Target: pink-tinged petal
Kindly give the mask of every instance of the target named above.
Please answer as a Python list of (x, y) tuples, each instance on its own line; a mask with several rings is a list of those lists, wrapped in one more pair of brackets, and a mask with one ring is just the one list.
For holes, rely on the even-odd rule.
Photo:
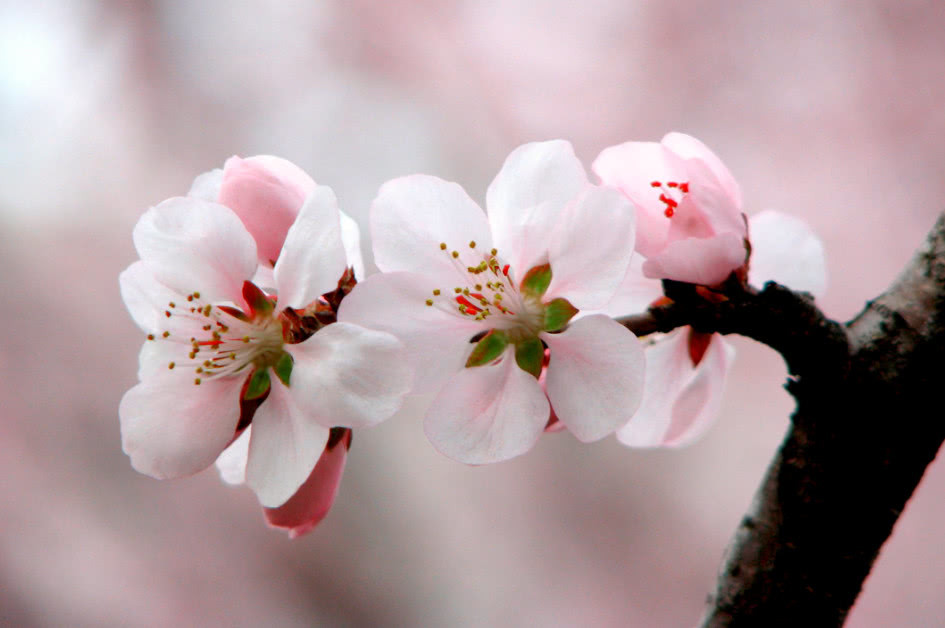
[(119, 275), (120, 290), (123, 301), (134, 321), (143, 332), (152, 333), (163, 331), (166, 327), (167, 318), (164, 313), (168, 308), (170, 303), (180, 300), (181, 294), (168, 288), (156, 280), (143, 261), (136, 261)]
[(156, 280), (180, 294), (200, 292), (204, 300), (214, 302), (223, 301), (240, 302), (243, 282), (253, 276), (256, 266), (256, 244), (238, 217), (228, 207), (186, 196), (167, 200), (147, 211), (138, 222), (133, 233), (134, 242), (141, 258)]
[(673, 131), (662, 138), (661, 142), (664, 146), (683, 159), (688, 160), (699, 160), (707, 166), (724, 191), (733, 201), (735, 206), (740, 210), (742, 206), (742, 200), (740, 188), (729, 170), (714, 152), (697, 139), (689, 135)]
[(222, 480), (228, 484), (235, 485), (242, 485), (246, 479), (246, 470), (252, 426), (249, 426), (222, 452), (215, 462), (218, 471)]
[(336, 197), (331, 189), (326, 186), (317, 186), (306, 200), (285, 238), (285, 242), (274, 270), (274, 275), (280, 307), (302, 308), (314, 301), (321, 295), (335, 289), (348, 264), (341, 236), (340, 213)]
[[(478, 251), (489, 251), (492, 246), (492, 238), (485, 214), (460, 186), (428, 175), (413, 175), (386, 182), (381, 188), (371, 207), (370, 221), (375, 261), (378, 267), (385, 272), (404, 271), (452, 276), (456, 273), (451, 251), (469, 251), (469, 242), (476, 242)], [(440, 243), (447, 244), (447, 250), (441, 250)]]
[(776, 281), (794, 290), (805, 291), (819, 297), (825, 293), (827, 284), (826, 264), (823, 244), (806, 223), (800, 218), (771, 210), (766, 210), (749, 217), (749, 235), (752, 251), (749, 263), (749, 283), (759, 287), (768, 281)]
[(508, 348), (498, 364), (463, 369), (452, 377), (431, 405), (424, 422), (424, 430), (429, 440), (438, 451), (455, 460), (469, 464), (483, 464), (503, 461), (525, 453), (535, 445), (550, 416), (549, 404), (536, 379), (517, 366), (512, 351)]
[[(318, 462), (310, 475), (297, 492), (284, 504), (277, 508), (263, 510), (269, 526), (287, 530), (290, 538), (296, 538), (310, 531), (327, 515), (336, 497), (345, 465), (348, 447), (345, 442), (340, 442), (331, 449), (324, 450)], [(347, 438), (350, 443), (350, 434)]]
[[(746, 226), (740, 205), (733, 196), (721, 186), (704, 163), (697, 161), (692, 161), (687, 164), (689, 187), (689, 193), (685, 198), (687, 207), (695, 208), (700, 217), (697, 221), (708, 226), (708, 233), (703, 233), (698, 230), (682, 235), (701, 237), (727, 232), (732, 232), (744, 237), (746, 233)], [(671, 227), (669, 236), (670, 240), (677, 239), (680, 225), (681, 214), (685, 208), (681, 203), (680, 211), (670, 219)]]
[(392, 335), (385, 332), (368, 329), (346, 322), (339, 322), (324, 327), (302, 343), (284, 346), (295, 360), (290, 381), (289, 392), (294, 403), (303, 411), (326, 427), (340, 426), (354, 428), (367, 427), (387, 419), (397, 411), (411, 387), (412, 373), (404, 346)]
[(240, 413), (239, 400), (244, 378), (236, 377), (205, 381), (198, 386), (194, 384), (193, 371), (176, 369), (140, 383), (127, 392), (121, 400), (119, 410), (123, 448), (135, 469), (142, 473), (161, 479), (184, 476), (195, 473), (211, 465), (234, 436)]
[(642, 268), (646, 277), (657, 279), (669, 279), (684, 282), (710, 286), (720, 283), (726, 279), (730, 273), (744, 264), (746, 252), (743, 238), (735, 233), (725, 233), (709, 238), (689, 238), (672, 242), (658, 255), (645, 261)]
[(657, 142), (628, 142), (603, 150), (591, 167), (604, 184), (617, 188), (630, 199), (637, 208), (636, 249), (645, 256), (655, 255), (666, 244), (671, 222), (664, 214), (666, 206), (659, 199), (662, 189), (658, 187), (654, 188), (650, 183), (686, 182), (687, 174), (684, 161)]
[(614, 296), (603, 308), (599, 308), (599, 312), (614, 317), (618, 317), (645, 312), (652, 303), (663, 296), (662, 284), (660, 280), (645, 277), (642, 272), (642, 266), (644, 261), (640, 255), (635, 255), (631, 260), (628, 270), (622, 282), (615, 292)]
[(634, 417), (623, 427), (617, 431), (617, 438), (630, 447), (673, 447), (686, 445), (701, 437), (718, 415), (727, 374), (734, 359), (735, 349), (719, 335), (714, 334), (698, 366), (693, 366), (688, 347), (691, 329), (687, 327), (677, 330), (646, 347), (647, 371), (643, 402)]
[(348, 266), (354, 269), (355, 278), (360, 281), (365, 278), (365, 270), (361, 248), (360, 239), (360, 229), (357, 222), (343, 211), (340, 212), (341, 236), (344, 248)]
[(272, 156), (262, 155), (243, 159), (233, 156), (225, 162), (219, 197), (219, 202), (231, 208), (240, 218), (257, 243), (259, 259), (264, 264), (274, 265), (283, 246), (284, 240), (304, 201), (315, 190), (315, 182), (302, 170), (287, 160)]
[[(407, 363), (415, 370), (414, 391), (420, 393), (436, 392), (455, 373), (463, 368), (473, 346), (468, 339), (487, 328), (481, 323), (459, 314), (452, 300), (452, 286), (432, 284), (429, 277), (412, 273), (384, 273), (370, 276), (345, 297), (339, 308), (338, 320), (391, 333), (402, 341), (406, 347)], [(434, 297), (431, 291), (437, 287), (442, 291), (440, 297)], [(426, 306), (426, 299), (436, 298), (434, 306)]]
[(279, 507), (291, 498), (311, 474), (328, 441), (329, 429), (320, 424), (298, 407), (288, 389), (277, 378), (272, 377), (270, 394), (254, 414), (245, 475), (247, 483), (254, 491), (263, 507)]
[(196, 198), (212, 202), (219, 202), (219, 196), (223, 178), (223, 169), (217, 168), (197, 176), (187, 194), (187, 196)]
[(580, 310), (601, 307), (610, 300), (626, 274), (633, 251), (635, 232), (634, 208), (622, 194), (613, 188), (591, 187), (577, 202), (562, 212), (550, 242), (549, 259), (552, 271), (552, 279), (547, 292), (547, 298), (564, 297)]
[(506, 262), (521, 275), (536, 265), (546, 263), (549, 243), (558, 216), (588, 185), (587, 176), (570, 143), (562, 140), (524, 144), (514, 150), (507, 158), (502, 168), (489, 187), (487, 193), (487, 207), (495, 245)]
[(576, 320), (563, 332), (558, 334), (542, 333), (541, 337), (550, 348), (550, 360), (547, 371), (546, 383), (549, 399), (556, 415), (581, 442), (590, 442), (603, 438), (627, 422), (639, 406), (643, 393), (644, 371), (644, 351), (638, 339), (624, 327), (605, 315), (593, 315)]

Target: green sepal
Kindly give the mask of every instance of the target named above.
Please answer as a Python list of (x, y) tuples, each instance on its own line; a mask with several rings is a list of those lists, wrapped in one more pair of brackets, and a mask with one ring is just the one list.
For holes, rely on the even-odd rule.
[(492, 362), (501, 355), (509, 343), (509, 338), (505, 332), (493, 329), (480, 340), (478, 342), (471, 353), (465, 365), (467, 367), (473, 367), (485, 365)]
[(557, 298), (545, 305), (544, 313), (543, 328), (546, 331), (553, 332), (561, 330), (566, 327), (568, 322), (580, 311), (564, 298)]
[(263, 291), (250, 281), (244, 281), (242, 292), (243, 297), (249, 307), (254, 318), (257, 315), (269, 315), (274, 309), (274, 305), (273, 301), (269, 299)]
[(291, 355), (287, 352), (283, 352), (274, 366), (273, 369), (277, 376), (287, 388), (289, 386), (292, 370), (294, 365), (294, 361)]
[(544, 346), (539, 338), (530, 338), (517, 344), (515, 352), (515, 358), (518, 365), (521, 369), (537, 378), (540, 376), (544, 357)]
[(527, 272), (521, 281), (520, 288), (522, 292), (535, 298), (539, 298), (545, 294), (552, 278), (552, 273), (550, 264), (545, 264), (534, 267)]
[(251, 400), (259, 398), (269, 390), (270, 386), (270, 379), (267, 368), (257, 368), (252, 375), (243, 397), (244, 400)]

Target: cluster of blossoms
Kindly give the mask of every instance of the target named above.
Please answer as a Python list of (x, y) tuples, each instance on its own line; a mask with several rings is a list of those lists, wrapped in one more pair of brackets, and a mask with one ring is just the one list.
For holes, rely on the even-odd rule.
[(299, 536), (325, 517), (337, 491), (353, 429), (371, 426), (393, 415), (409, 392), (434, 395), (423, 423), (428, 440), (444, 455), (469, 464), (493, 463), (521, 455), (533, 447), (543, 432), (566, 429), (584, 443), (615, 434), (627, 446), (677, 446), (694, 440), (718, 413), (723, 384), (735, 351), (719, 336), (686, 328), (642, 342), (611, 317), (640, 312), (662, 297), (660, 279), (694, 283), (710, 292), (732, 276), (755, 283), (771, 279), (815, 293), (824, 289), (823, 254), (819, 243), (800, 220), (768, 211), (745, 219), (738, 185), (720, 160), (696, 139), (674, 132), (658, 143), (632, 142), (605, 150), (592, 165), (602, 183), (592, 183), (567, 141), (526, 144), (512, 152), (486, 193), (486, 213), (456, 184), (421, 174), (384, 183), (371, 209), (370, 224), (377, 274), (364, 278), (357, 224), (339, 210), (334, 194), (287, 161), (274, 157), (230, 158), (222, 169), (199, 176), (187, 196), (168, 200), (146, 211), (133, 231), (140, 259), (120, 275), (122, 296), (133, 318), (147, 336), (140, 355), (139, 383), (124, 395), (120, 408), (123, 447), (137, 470), (161, 479), (192, 474), (216, 463), (225, 481), (246, 484), (256, 493), (269, 523)]

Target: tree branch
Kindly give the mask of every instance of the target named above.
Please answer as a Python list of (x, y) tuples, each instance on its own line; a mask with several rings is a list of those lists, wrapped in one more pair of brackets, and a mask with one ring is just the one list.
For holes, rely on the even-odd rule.
[(782, 352), (792, 377), (786, 386), (798, 404), (791, 426), (730, 546), (702, 626), (750, 626), (841, 625), (850, 610), (885, 540), (945, 438), (945, 414), (940, 393), (945, 374), (945, 214), (939, 218), (924, 244), (892, 286), (845, 326), (826, 319), (807, 297), (770, 283), (760, 292), (728, 286), (721, 291), (729, 300), (712, 304), (690, 287), (666, 281), (665, 292), (675, 303), (620, 321), (633, 330), (666, 331), (687, 323), (699, 330), (745, 334)]

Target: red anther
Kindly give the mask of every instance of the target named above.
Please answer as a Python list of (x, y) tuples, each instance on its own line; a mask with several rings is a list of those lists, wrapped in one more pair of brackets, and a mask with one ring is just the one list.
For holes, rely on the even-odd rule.
[(485, 296), (479, 293), (470, 293), (469, 297), (470, 296), (480, 301), (485, 300)]
[(674, 188), (678, 187), (679, 183), (675, 182), (670, 181), (672, 182), (667, 182), (666, 186), (670, 188)]
[(650, 183), (651, 187), (657, 188), (662, 186), (662, 184), (658, 181), (653, 181)]
[(689, 191), (689, 186), (688, 182), (684, 182), (679, 184), (679, 189), (684, 193), (688, 193)]
[(454, 299), (461, 305), (466, 306), (467, 312), (471, 314), (476, 314), (480, 312), (479, 308), (474, 305), (463, 296), (458, 296)]
[(659, 200), (666, 204), (670, 208), (674, 208), (678, 206), (678, 203), (673, 199), (669, 197), (664, 194), (660, 194)]
[(502, 271), (505, 276), (508, 276), (508, 273), (510, 266), (511, 265), (507, 264), (503, 267), (503, 269)]
[(674, 211), (672, 207), (667, 207), (664, 212), (664, 215), (668, 218), (672, 218), (674, 214)]

